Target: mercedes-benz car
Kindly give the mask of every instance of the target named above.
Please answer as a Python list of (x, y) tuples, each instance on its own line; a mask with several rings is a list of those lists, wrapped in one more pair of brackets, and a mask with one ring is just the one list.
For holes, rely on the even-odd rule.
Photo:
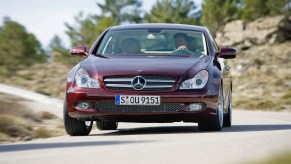
[(236, 50), (228, 47), (218, 47), (207, 28), (193, 25), (171, 24), (131, 24), (111, 27), (105, 30), (97, 39), (89, 51), (85, 46), (72, 47), (71, 54), (84, 57), (85, 58), (68, 73), (64, 104), (64, 123), (66, 131), (70, 136), (89, 135), (94, 121), (97, 125), (99, 130), (114, 130), (118, 128), (118, 122), (166, 123), (173, 122), (190, 122), (197, 123), (200, 131), (219, 131), (224, 127), (230, 127), (232, 120), (232, 80), (227, 60), (236, 57)]

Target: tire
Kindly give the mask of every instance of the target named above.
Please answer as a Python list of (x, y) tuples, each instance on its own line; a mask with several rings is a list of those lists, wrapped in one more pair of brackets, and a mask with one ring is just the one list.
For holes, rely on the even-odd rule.
[(118, 126), (118, 123), (113, 121), (109, 121), (99, 120), (97, 122), (96, 120), (97, 129), (102, 130), (116, 130)]
[(228, 109), (228, 113), (224, 116), (223, 123), (223, 127), (230, 127), (232, 124), (232, 92), (231, 90), (229, 96)]
[(75, 118), (70, 117), (68, 114), (67, 109), (66, 100), (65, 98), (63, 109), (63, 113), (64, 123), (65, 129), (68, 135), (73, 136), (84, 136), (88, 135), (91, 131), (92, 127), (92, 121), (82, 121)]
[(223, 123), (224, 114), (223, 113), (223, 96), (222, 85), (219, 90), (218, 101), (217, 115), (213, 118), (206, 121), (198, 122), (198, 127), (200, 131), (220, 131), (222, 129)]

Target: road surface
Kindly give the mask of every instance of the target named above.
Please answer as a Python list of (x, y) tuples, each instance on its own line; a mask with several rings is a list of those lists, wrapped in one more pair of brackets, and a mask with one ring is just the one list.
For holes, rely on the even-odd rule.
[[(105, 131), (93, 130), (89, 136), (81, 137), (76, 137), (64, 136), (18, 143), (0, 145), (0, 164), (15, 164), (19, 163), (40, 164), (70, 163), (71, 164), (89, 163), (108, 164), (161, 164), (165, 163), (169, 164), (186, 163), (225, 164), (242, 163), (252, 160), (262, 159), (291, 149), (291, 112), (269, 112), (251, 111), (235, 110), (233, 113), (233, 126), (229, 128), (225, 128), (219, 132), (198, 132), (197, 124), (191, 123), (151, 124), (120, 123), (119, 129), (115, 131)], [(53, 103), (49, 103), (49, 99), (45, 101), (47, 106), (51, 106), (51, 109), (59, 109), (61, 104)]]

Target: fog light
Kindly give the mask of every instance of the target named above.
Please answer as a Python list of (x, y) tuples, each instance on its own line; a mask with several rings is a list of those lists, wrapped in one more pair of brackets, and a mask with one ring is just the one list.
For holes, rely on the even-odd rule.
[(77, 108), (78, 107), (85, 110), (88, 109), (92, 108), (91, 107), (89, 103), (85, 102), (80, 102), (77, 104)]
[(199, 111), (203, 110), (203, 104), (201, 103), (191, 103), (188, 108), (189, 111)]

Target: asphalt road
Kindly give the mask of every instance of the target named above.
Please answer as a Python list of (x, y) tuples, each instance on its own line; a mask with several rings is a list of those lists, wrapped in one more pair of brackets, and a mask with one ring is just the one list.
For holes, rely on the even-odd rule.
[[(229, 128), (225, 128), (219, 132), (198, 132), (197, 124), (191, 123), (153, 124), (120, 123), (119, 129), (115, 131), (103, 131), (95, 130), (91, 132), (90, 136), (80, 137), (75, 137), (65, 136), (19, 143), (0, 145), (0, 164), (14, 164), (18, 163), (41, 164), (69, 163), (76, 164), (84, 163), (117, 164), (147, 164), (151, 163), (155, 164), (200, 163), (213, 163), (217, 164), (238, 163), (243, 163), (251, 160), (262, 159), (287, 150), (291, 150), (291, 112), (269, 112), (251, 111), (235, 110), (233, 114), (233, 126)], [(60, 104), (54, 103), (50, 103), (46, 99), (48, 109), (61, 110)], [(0, 92), (4, 87), (0, 85)]]

